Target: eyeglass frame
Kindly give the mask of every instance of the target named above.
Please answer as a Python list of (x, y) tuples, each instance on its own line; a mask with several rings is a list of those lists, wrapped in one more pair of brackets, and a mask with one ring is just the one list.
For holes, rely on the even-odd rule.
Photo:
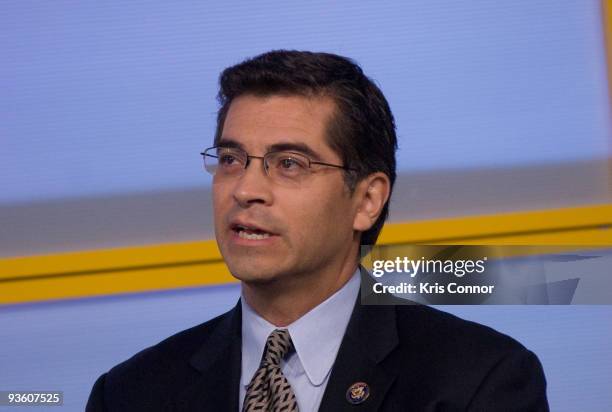
[[(224, 148), (239, 151), (244, 153), (246, 157), (246, 160), (242, 169), (244, 172), (250, 164), (250, 158), (261, 159), (266, 176), (271, 177), (269, 173), (269, 164), (265, 159), (271, 154), (280, 153), (284, 153), (301, 156), (307, 160), (309, 173), (311, 173), (311, 165), (314, 164), (337, 168), (347, 171), (352, 171), (357, 172), (358, 170), (347, 166), (339, 165), (323, 162), (313, 160), (305, 154), (288, 150), (276, 150), (270, 151), (261, 156), (250, 155), (250, 154), (241, 148), (221, 145), (222, 146), (213, 146), (206, 149), (200, 153), (203, 157), (204, 163), (206, 167), (206, 157), (208, 156), (213, 157), (218, 159), (218, 156), (207, 153), (209, 150)], [(205, 166), (205, 170), (213, 176), (217, 173), (211, 173)]]

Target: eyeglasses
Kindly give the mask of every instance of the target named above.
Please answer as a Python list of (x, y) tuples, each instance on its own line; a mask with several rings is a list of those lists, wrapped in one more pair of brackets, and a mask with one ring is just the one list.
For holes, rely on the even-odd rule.
[(264, 156), (256, 156), (250, 155), (242, 149), (231, 147), (223, 147), (215, 146), (205, 150), (202, 154), (205, 168), (211, 175), (219, 177), (237, 177), (243, 174), (250, 162), (251, 158), (262, 159), (265, 172), (271, 179), (277, 183), (295, 185), (300, 183), (309, 177), (312, 172), (312, 165), (318, 165), (337, 168), (345, 170), (356, 170), (349, 167), (322, 162), (314, 161), (302, 154), (289, 151), (275, 151), (266, 153)]

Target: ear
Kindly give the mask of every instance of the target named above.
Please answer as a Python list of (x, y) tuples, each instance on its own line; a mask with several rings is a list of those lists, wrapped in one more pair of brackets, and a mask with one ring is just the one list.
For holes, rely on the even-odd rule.
[(353, 230), (364, 232), (372, 227), (382, 212), (384, 206), (389, 198), (390, 192), (390, 181), (387, 175), (381, 172), (377, 172), (368, 176), (357, 184), (354, 194), (354, 199), (356, 210), (353, 225)]

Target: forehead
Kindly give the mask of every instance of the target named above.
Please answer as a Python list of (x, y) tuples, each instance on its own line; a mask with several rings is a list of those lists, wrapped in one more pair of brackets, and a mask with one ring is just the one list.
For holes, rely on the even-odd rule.
[(328, 122), (334, 114), (335, 105), (332, 99), (327, 97), (279, 96), (269, 96), (265, 97), (246, 95), (237, 98), (232, 102), (228, 111), (221, 136), (221, 140), (231, 140), (239, 143), (248, 151), (256, 151), (263, 152), (273, 145), (288, 143), (305, 144), (322, 155), (333, 153), (326, 140), (326, 130)]

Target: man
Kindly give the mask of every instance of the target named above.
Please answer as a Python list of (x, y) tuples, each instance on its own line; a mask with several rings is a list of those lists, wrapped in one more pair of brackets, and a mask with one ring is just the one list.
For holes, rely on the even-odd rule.
[(395, 178), (396, 135), (392, 114), (382, 93), (351, 60), (331, 54), (275, 50), (224, 70), (220, 80), (220, 107), (214, 146), (203, 153), (206, 169), (214, 175), (213, 194), (216, 239), (230, 272), (241, 281), (242, 297), (236, 307), (224, 315), (176, 335), (140, 353), (101, 376), (95, 384), (87, 406), (88, 411), (239, 411), (457, 411), (526, 411), (547, 410), (544, 375), (536, 357), (516, 341), (493, 330), (425, 306), (366, 306), (360, 304), (360, 245), (374, 245), (388, 213), (388, 204)]

